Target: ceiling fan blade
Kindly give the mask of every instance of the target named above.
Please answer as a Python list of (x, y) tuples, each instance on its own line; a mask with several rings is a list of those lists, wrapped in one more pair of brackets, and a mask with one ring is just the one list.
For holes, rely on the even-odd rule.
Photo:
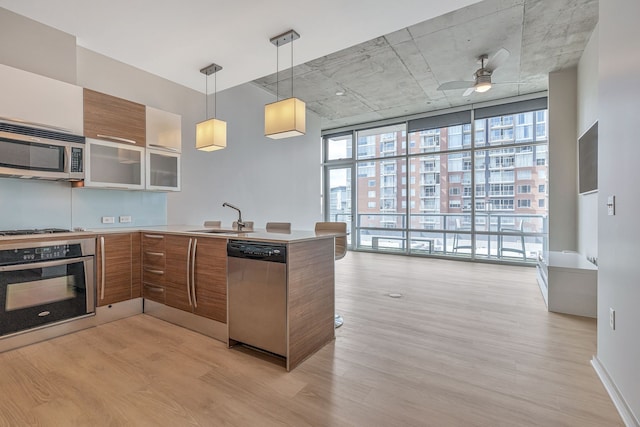
[(471, 86), (464, 92), (462, 96), (465, 97), (470, 96), (475, 90), (475, 86)]
[(506, 48), (502, 48), (496, 52), (488, 61), (485, 65), (485, 68), (492, 71), (500, 66), (507, 60), (510, 55), (510, 53)]
[(448, 90), (465, 89), (471, 87), (473, 87), (475, 83), (472, 81), (449, 81), (451, 82), (446, 82), (440, 85), (437, 89), (438, 90)]

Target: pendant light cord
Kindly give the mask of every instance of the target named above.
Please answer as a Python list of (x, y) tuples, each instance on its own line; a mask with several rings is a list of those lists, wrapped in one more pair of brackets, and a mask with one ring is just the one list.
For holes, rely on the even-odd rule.
[(217, 74), (218, 73), (214, 74), (214, 108), (213, 115), (214, 113), (214, 118), (216, 117), (217, 101)]
[(293, 68), (294, 64), (293, 59), (293, 37), (292, 35), (291, 48), (291, 98), (295, 97), (294, 96), (293, 89)]
[(276, 79), (276, 101), (279, 101), (279, 41), (277, 41), (276, 45), (277, 49), (277, 53), (276, 58), (277, 56)]
[[(209, 74), (206, 74), (205, 87), (205, 113), (206, 115), (205, 120), (209, 120), (208, 109), (208, 82)], [(215, 72), (214, 73), (214, 107), (213, 114), (214, 118), (216, 117), (217, 101), (216, 92), (217, 94), (217, 76)]]
[(208, 75), (206, 75), (205, 79), (205, 120), (208, 120), (209, 116), (208, 118)]

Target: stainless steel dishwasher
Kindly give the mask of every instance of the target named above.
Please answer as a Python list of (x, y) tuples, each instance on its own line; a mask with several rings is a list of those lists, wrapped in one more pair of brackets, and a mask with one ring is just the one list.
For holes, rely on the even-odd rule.
[(287, 309), (286, 245), (238, 240), (230, 240), (227, 245), (228, 265), (228, 314), (229, 338), (231, 342), (238, 342), (285, 357), (287, 353), (287, 338), (286, 331)]

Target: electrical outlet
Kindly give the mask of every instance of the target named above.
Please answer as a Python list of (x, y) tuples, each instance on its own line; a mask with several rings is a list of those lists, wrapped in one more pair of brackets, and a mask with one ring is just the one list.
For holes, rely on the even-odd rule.
[(115, 222), (115, 218), (112, 216), (103, 216), (101, 219), (102, 223), (105, 224), (112, 224)]
[(133, 218), (129, 215), (125, 216), (120, 216), (119, 218), (119, 222), (122, 223), (131, 223), (132, 219)]
[(610, 328), (613, 330), (615, 330), (615, 310), (612, 308), (610, 308), (609, 313), (609, 320)]

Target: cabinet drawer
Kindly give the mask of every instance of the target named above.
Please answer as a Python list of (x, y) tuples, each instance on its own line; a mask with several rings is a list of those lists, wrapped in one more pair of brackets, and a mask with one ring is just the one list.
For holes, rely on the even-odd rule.
[(146, 248), (143, 252), (143, 266), (148, 267), (154, 269), (165, 270), (165, 253), (161, 251), (151, 250)]
[(161, 286), (153, 285), (155, 284), (143, 283), (143, 297), (160, 303), (165, 304), (165, 289)]
[(165, 236), (161, 234), (147, 233), (142, 232), (142, 243), (143, 251), (160, 252), (165, 252)]
[(148, 283), (160, 285), (164, 285), (165, 281), (165, 273), (164, 269), (151, 267), (144, 264), (142, 274), (143, 282)]

